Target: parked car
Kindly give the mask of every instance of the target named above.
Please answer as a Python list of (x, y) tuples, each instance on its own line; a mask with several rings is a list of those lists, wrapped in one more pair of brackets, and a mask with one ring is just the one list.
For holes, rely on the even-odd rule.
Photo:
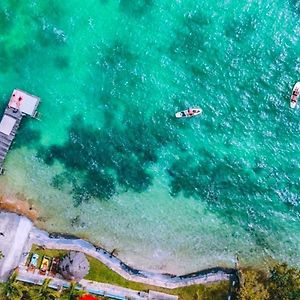
[(44, 256), (42, 260), (42, 262), (40, 268), (39, 274), (44, 275), (46, 275), (46, 272), (49, 270), (51, 262), (51, 258), (47, 256)]
[(50, 267), (49, 273), (51, 276), (55, 276), (58, 272), (59, 268), (60, 258), (58, 257), (54, 257), (52, 261), (52, 263)]
[(28, 271), (33, 271), (37, 268), (38, 264), (39, 255), (35, 253), (33, 253), (29, 262), (28, 267)]

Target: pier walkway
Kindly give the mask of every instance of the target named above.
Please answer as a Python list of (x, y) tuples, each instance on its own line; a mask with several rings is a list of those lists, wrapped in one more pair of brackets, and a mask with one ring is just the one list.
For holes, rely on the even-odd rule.
[(23, 116), (28, 115), (32, 117), (36, 117), (36, 110), (40, 101), (41, 100), (37, 97), (29, 94), (23, 91), (15, 89), (13, 92), (8, 105), (4, 112), (4, 114), (0, 123), (0, 174), (4, 173), (3, 172), (3, 166), (5, 158), (12, 144), (20, 124)]

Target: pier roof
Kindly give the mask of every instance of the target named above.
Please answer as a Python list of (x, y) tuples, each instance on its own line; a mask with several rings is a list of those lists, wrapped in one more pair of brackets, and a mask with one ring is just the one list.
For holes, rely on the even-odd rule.
[(20, 110), (23, 113), (31, 116), (35, 116), (37, 107), (41, 99), (37, 97), (29, 94), (17, 89), (16, 88), (13, 92), (8, 105), (9, 107)]
[(0, 176), (4, 172), (3, 165), (5, 158), (14, 139), (18, 129), (23, 116), (28, 115), (35, 117), (37, 112), (37, 107), (40, 101), (40, 98), (29, 94), (23, 91), (15, 89), (13, 92), (8, 105), (5, 110), (2, 118), (0, 124)]
[(13, 127), (14, 127), (17, 120), (14, 118), (7, 115), (4, 115), (1, 121), (0, 126), (0, 132), (4, 134), (9, 136), (12, 131)]

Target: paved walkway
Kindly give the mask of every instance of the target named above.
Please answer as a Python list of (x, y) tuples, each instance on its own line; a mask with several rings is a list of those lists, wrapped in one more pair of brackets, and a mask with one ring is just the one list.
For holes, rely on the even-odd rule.
[[(137, 291), (132, 290), (112, 285), (95, 282), (85, 280), (81, 280), (79, 283), (82, 287), (90, 293), (108, 297), (115, 299), (126, 299), (143, 300), (148, 299), (148, 295), (146, 292), (144, 296), (140, 296)], [(47, 277), (48, 276), (41, 275), (37, 273), (27, 272), (26, 269), (21, 267), (19, 269), (19, 273), (17, 279), (24, 282), (36, 284), (40, 286)], [(69, 288), (70, 284), (68, 281), (62, 279), (56, 278), (52, 278), (50, 285), (53, 289), (58, 289), (61, 287)]]
[[(79, 283), (83, 289), (84, 288), (89, 293), (108, 297), (108, 298), (124, 300), (126, 299), (137, 300), (156, 299), (163, 300), (161, 299), (175, 300), (179, 298), (176, 296), (164, 294), (160, 294), (159, 298), (155, 297), (156, 293), (151, 291), (148, 293), (120, 287), (109, 284), (102, 283), (91, 281), (86, 280), (82, 279)], [(20, 265), (17, 279), (20, 281), (34, 284), (38, 285), (42, 285), (43, 281), (47, 278), (47, 276), (41, 275), (36, 272), (34, 273), (26, 271), (26, 267)], [(56, 278), (52, 278), (49, 286), (54, 289), (58, 289), (61, 287), (68, 288), (71, 284), (67, 281), (62, 279)]]
[(0, 259), (0, 281), (5, 281), (8, 277), (12, 269), (16, 268), (22, 258), (23, 249), (26, 244), (29, 234), (33, 226), (31, 222), (25, 217), (17, 216), (19, 215), (4, 212), (0, 212), (0, 249), (4, 255), (4, 258)]
[(122, 276), (128, 280), (134, 281), (167, 288), (175, 288), (189, 285), (210, 283), (225, 280), (229, 280), (234, 273), (233, 269), (229, 269), (228, 273), (220, 268), (214, 268), (206, 272), (198, 272), (188, 275), (182, 276), (178, 276), (166, 274), (162, 274), (143, 271), (131, 268), (117, 258), (101, 248), (96, 247), (90, 243), (80, 239), (50, 238), (48, 233), (37, 228), (33, 228), (30, 234), (30, 239), (29, 239), (26, 247), (27, 251), (30, 251), (32, 244), (40, 245), (50, 249), (61, 249), (79, 251), (91, 256), (97, 259)]

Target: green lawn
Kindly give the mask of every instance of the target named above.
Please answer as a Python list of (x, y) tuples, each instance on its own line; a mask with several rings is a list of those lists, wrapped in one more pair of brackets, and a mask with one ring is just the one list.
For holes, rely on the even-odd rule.
[[(144, 284), (127, 280), (115, 272), (110, 269), (105, 265), (101, 262), (94, 258), (87, 255), (88, 260), (90, 264), (90, 269), (88, 274), (86, 275), (85, 279), (99, 282), (112, 284), (136, 290), (145, 291), (147, 292), (149, 289), (176, 295), (178, 295), (180, 299), (185, 300), (223, 300), (227, 299), (227, 295), (229, 288), (229, 281), (224, 281), (213, 284), (205, 285), (194, 285), (186, 287), (174, 289), (159, 288), (159, 287)], [(45, 255), (52, 257), (58, 256), (61, 257), (65, 255), (68, 251), (64, 250), (54, 250), (44, 249), (46, 250), (39, 249), (35, 244), (30, 251), (40, 255), (40, 260), (44, 254)]]
[(225, 281), (214, 284), (208, 285), (194, 285), (186, 287), (174, 289), (159, 288), (159, 287), (144, 284), (127, 280), (107, 267), (103, 263), (92, 257), (87, 256), (90, 263), (90, 270), (88, 274), (84, 279), (90, 280), (118, 285), (124, 287), (144, 291), (152, 290), (159, 291), (180, 296), (180, 299), (188, 300), (189, 299), (207, 299), (220, 300), (226, 299), (229, 288), (229, 282)]

